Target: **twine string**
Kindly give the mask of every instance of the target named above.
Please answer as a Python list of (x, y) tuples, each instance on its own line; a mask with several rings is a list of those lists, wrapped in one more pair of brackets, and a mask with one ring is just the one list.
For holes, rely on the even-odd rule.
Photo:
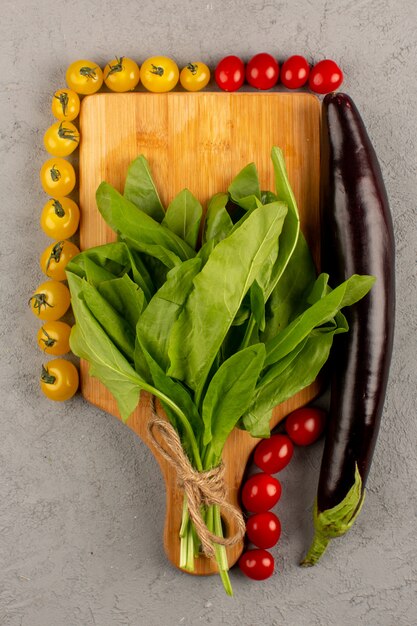
[[(187, 500), (187, 505), (190, 517), (194, 525), (201, 542), (203, 553), (212, 559), (215, 555), (213, 544), (228, 546), (234, 545), (242, 539), (245, 533), (245, 522), (242, 514), (238, 508), (227, 501), (227, 493), (225, 483), (225, 467), (223, 463), (216, 467), (202, 472), (197, 471), (191, 464), (183, 448), (179, 437), (176, 431), (170, 423), (158, 416), (154, 397), (152, 397), (151, 406), (151, 417), (148, 423), (148, 432), (153, 444), (165, 460), (175, 469), (178, 482), (184, 490)], [(220, 537), (209, 530), (202, 516), (201, 509), (202, 505), (218, 505), (223, 512), (227, 512), (235, 522), (237, 528), (235, 533), (227, 537)], [(158, 433), (164, 445), (156, 438), (156, 433)]]

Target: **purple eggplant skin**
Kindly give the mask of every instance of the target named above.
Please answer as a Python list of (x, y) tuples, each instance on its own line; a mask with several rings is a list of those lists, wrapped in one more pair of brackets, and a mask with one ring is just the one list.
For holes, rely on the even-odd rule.
[(354, 483), (356, 465), (362, 480), (362, 493), (369, 473), (383, 410), (392, 352), (395, 312), (395, 249), (393, 227), (388, 199), (378, 160), (363, 121), (352, 99), (344, 93), (327, 94), (323, 101), (322, 132), (321, 186), (322, 268), (338, 284), (353, 274), (370, 274), (377, 278), (371, 290), (362, 300), (345, 310), (350, 332), (336, 336), (331, 357), (330, 410), (317, 496), (317, 508), (319, 513), (332, 508), (343, 500)]

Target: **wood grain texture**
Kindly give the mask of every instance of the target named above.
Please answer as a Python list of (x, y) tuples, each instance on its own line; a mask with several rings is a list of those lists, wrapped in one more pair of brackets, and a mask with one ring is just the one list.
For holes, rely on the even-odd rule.
[[(81, 144), (80, 151), (80, 247), (84, 249), (115, 240), (114, 234), (103, 221), (96, 207), (95, 190), (104, 179), (122, 192), (129, 163), (141, 153), (148, 159), (162, 201), (166, 206), (179, 191), (186, 187), (197, 196), (203, 206), (214, 193), (226, 190), (233, 177), (249, 162), (255, 161), (263, 189), (274, 189), (274, 177), (270, 153), (273, 145), (281, 147), (284, 153), (289, 177), (298, 203), (302, 228), (319, 266), (319, 146), (320, 103), (313, 95), (299, 93), (177, 93), (164, 94), (133, 93), (129, 94), (99, 94), (83, 98), (80, 117)], [(167, 556), (176, 567), (179, 560), (179, 531), (182, 503), (182, 493), (169, 466), (153, 448), (166, 484), (166, 512), (164, 543)], [(245, 432), (235, 429), (226, 444), (224, 458), (230, 501), (238, 506), (239, 489), (248, 459), (257, 441)], [(89, 376), (87, 362), (81, 362), (81, 392), (88, 401), (118, 417), (117, 406), (112, 396), (102, 384)], [(274, 410), (271, 426), (275, 426), (289, 412), (311, 400), (320, 390), (317, 382)], [(152, 448), (147, 431), (147, 421), (150, 415), (148, 395), (143, 393), (139, 406), (126, 423)], [(196, 562), (196, 574), (210, 574), (218, 570), (213, 562), (201, 556)], [(230, 566), (236, 562), (242, 550), (243, 543), (227, 549)]]

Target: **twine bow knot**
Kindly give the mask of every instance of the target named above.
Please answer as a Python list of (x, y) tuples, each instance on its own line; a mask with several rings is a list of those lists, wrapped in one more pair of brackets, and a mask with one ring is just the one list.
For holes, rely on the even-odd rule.
[[(152, 416), (148, 423), (148, 431), (154, 445), (160, 453), (175, 470), (178, 482), (184, 490), (187, 500), (187, 505), (190, 517), (194, 524), (197, 533), (201, 541), (203, 553), (208, 557), (212, 558), (215, 554), (213, 544), (228, 546), (234, 545), (242, 539), (245, 533), (245, 524), (243, 516), (239, 509), (227, 501), (227, 494), (225, 482), (225, 467), (223, 463), (216, 467), (202, 472), (197, 471), (191, 464), (182, 446), (179, 436), (171, 424), (157, 415), (154, 397), (151, 403)], [(223, 511), (228, 513), (236, 521), (237, 531), (229, 537), (219, 537), (208, 529), (201, 512), (201, 505), (218, 505)], [(164, 446), (156, 439), (155, 432), (158, 432), (163, 441)]]

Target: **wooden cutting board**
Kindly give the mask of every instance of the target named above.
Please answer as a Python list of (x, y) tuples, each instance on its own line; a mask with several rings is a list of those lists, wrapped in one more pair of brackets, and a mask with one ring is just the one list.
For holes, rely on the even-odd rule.
[[(249, 162), (257, 163), (262, 189), (274, 189), (274, 178), (270, 152), (273, 145), (283, 148), (290, 180), (298, 203), (303, 231), (311, 246), (315, 259), (319, 265), (319, 157), (320, 103), (316, 97), (302, 93), (174, 93), (165, 94), (138, 93), (122, 94), (99, 94), (86, 97), (82, 103), (80, 118), (81, 143), (79, 172), (81, 217), (80, 230), (80, 244), (83, 249), (113, 241), (115, 237), (97, 211), (94, 192), (104, 179), (122, 192), (128, 164), (140, 154), (144, 154), (148, 160), (164, 206), (185, 186), (197, 196), (203, 206), (214, 193), (226, 190), (233, 177)], [(166, 512), (164, 543), (168, 558), (177, 567), (179, 559), (179, 530), (183, 497), (172, 470), (153, 448), (148, 438), (149, 397), (143, 394), (140, 404), (127, 423), (154, 452), (160, 466), (166, 485)], [(245, 432), (235, 429), (226, 444), (224, 458), (230, 501), (238, 505), (239, 489), (246, 464), (257, 441)], [(81, 387), (84, 397), (93, 404), (118, 417), (117, 407), (112, 396), (98, 380), (89, 377), (87, 363), (81, 362)], [(292, 410), (309, 402), (320, 390), (317, 382), (275, 409), (271, 425), (275, 425)], [(196, 562), (196, 574), (208, 574), (217, 571), (215, 563), (202, 556)], [(235, 564), (243, 548), (243, 543), (228, 548), (229, 565)]]

